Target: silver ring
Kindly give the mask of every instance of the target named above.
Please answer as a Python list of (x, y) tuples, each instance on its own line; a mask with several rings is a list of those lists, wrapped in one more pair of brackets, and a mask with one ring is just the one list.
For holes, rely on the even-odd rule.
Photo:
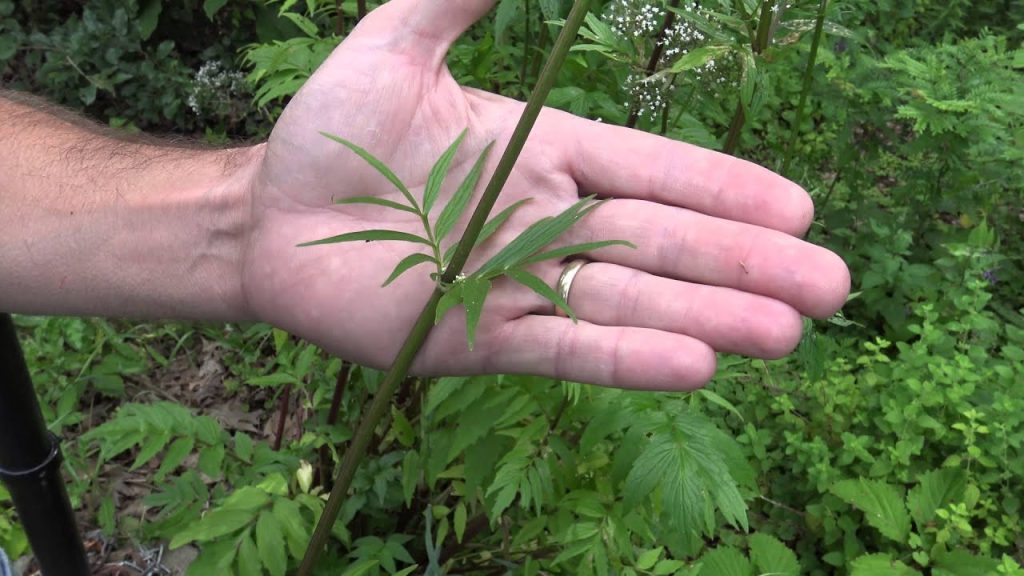
[[(582, 267), (590, 261), (584, 259), (574, 259), (565, 265), (558, 280), (557, 287), (558, 292), (563, 301), (568, 303), (570, 291), (574, 280), (576, 276)], [(556, 306), (556, 315), (564, 317), (568, 317), (561, 307)]]

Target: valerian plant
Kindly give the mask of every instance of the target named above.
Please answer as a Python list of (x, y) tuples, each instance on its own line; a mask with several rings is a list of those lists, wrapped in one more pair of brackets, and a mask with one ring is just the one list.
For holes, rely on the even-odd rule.
[[(336, 200), (336, 204), (370, 204), (419, 216), (425, 231), (423, 236), (397, 230), (377, 229), (351, 232), (301, 244), (302, 247), (348, 242), (399, 241), (430, 246), (430, 253), (415, 252), (402, 259), (382, 284), (387, 286), (407, 271), (421, 264), (432, 263), (436, 270), (430, 275), (443, 294), (435, 314), (436, 325), (452, 307), (461, 303), (466, 311), (466, 330), (469, 349), (473, 348), (476, 328), (488, 293), (494, 280), (505, 276), (531, 289), (557, 306), (575, 321), (576, 317), (566, 301), (545, 282), (527, 270), (528, 266), (547, 260), (561, 259), (613, 245), (634, 246), (626, 241), (612, 240), (575, 244), (548, 250), (543, 249), (601, 203), (592, 197), (583, 198), (556, 216), (544, 218), (525, 229), (522, 233), (470, 275), (459, 273), (453, 282), (446, 282), (442, 277), (458, 247), (458, 242), (444, 250), (442, 244), (466, 210), (479, 181), (493, 142), (486, 146), (449, 201), (432, 221), (431, 214), (453, 160), (466, 135), (465, 130), (433, 164), (422, 197), (419, 202), (403, 182), (382, 162), (366, 150), (339, 136), (323, 134), (357, 154), (395, 186), (407, 202), (402, 203), (373, 196), (352, 197)], [(530, 199), (524, 199), (513, 204), (485, 223), (473, 245), (479, 246), (497, 231), (515, 211)]]

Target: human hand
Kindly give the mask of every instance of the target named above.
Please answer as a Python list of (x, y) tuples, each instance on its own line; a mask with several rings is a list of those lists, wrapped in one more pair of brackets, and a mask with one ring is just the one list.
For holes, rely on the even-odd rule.
[[(566, 244), (622, 238), (638, 248), (612, 247), (593, 252), (574, 282), (569, 302), (581, 320), (578, 324), (555, 315), (552, 304), (507, 279), (497, 282), (489, 295), (472, 353), (467, 349), (461, 310), (451, 312), (431, 334), (412, 368), (417, 374), (530, 373), (570, 380), (633, 388), (686, 389), (706, 383), (715, 373), (715, 350), (774, 358), (790, 352), (801, 338), (801, 314), (826, 317), (842, 306), (849, 289), (849, 271), (836, 255), (799, 239), (811, 222), (813, 208), (807, 194), (793, 183), (748, 162), (637, 131), (592, 122), (553, 110), (544, 110), (498, 202), (497, 210), (523, 198), (533, 198), (469, 261), (468, 272), (536, 220), (562, 211), (582, 195), (593, 194), (609, 199), (562, 238)], [(389, 365), (434, 286), (424, 267), (415, 269), (385, 289), (380, 285), (410, 245), (379, 241), (296, 249), (298, 243), (362, 229), (383, 228), (421, 232), (418, 217), (367, 206), (332, 206), (332, 199), (370, 195), (399, 199), (399, 192), (356, 156), (318, 132), (337, 134), (366, 148), (392, 168), (419, 195), (432, 163), (465, 127), (469, 130), (438, 204), (442, 204), (488, 141), (498, 141), (488, 168), (493, 168), (523, 109), (521, 102), (458, 86), (443, 64), (450, 43), (493, 5), (493, 0), (393, 0), (370, 14), (320, 68), (288, 106), (274, 130), (252, 189), (252, 230), (243, 267), (243, 290), (252, 313), (356, 362), (378, 367)], [(532, 271), (554, 286), (563, 266), (551, 260)]]

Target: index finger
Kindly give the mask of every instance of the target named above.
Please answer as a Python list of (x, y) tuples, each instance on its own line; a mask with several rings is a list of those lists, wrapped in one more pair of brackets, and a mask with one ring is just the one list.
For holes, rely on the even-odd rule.
[(636, 198), (685, 208), (713, 216), (774, 229), (796, 236), (802, 236), (811, 224), (814, 210), (810, 196), (798, 185), (761, 166), (735, 157), (637, 130), (595, 122), (556, 111), (552, 128), (559, 138), (572, 138), (568, 169), (583, 193), (605, 197)]

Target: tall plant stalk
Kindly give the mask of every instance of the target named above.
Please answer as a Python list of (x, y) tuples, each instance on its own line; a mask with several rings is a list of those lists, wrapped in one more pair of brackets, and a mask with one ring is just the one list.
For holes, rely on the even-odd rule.
[(438, 303), (444, 294), (440, 287), (452, 284), (465, 265), (483, 227), (524, 146), (587, 12), (589, 0), (576, 0), (509, 142), (474, 212), (453, 256), (440, 281), (414, 324), (380, 386), (367, 412), (363, 417), (342, 460), (340, 470), (323, 513), (316, 527), (298, 570), (298, 576), (310, 576), (341, 510), (358, 467), (381, 420), (390, 405), (397, 386), (405, 379), (411, 365), (433, 327)]
[[(760, 55), (767, 47), (770, 40), (776, 0), (763, 0), (755, 36), (751, 39), (751, 48), (754, 55)], [(734, 154), (746, 119), (744, 107), (742, 101), (738, 103), (729, 128), (723, 150), (726, 154)]]
[(792, 156), (804, 117), (806, 103), (812, 86), (813, 72), (816, 62), (816, 56), (822, 35), (824, 22), (828, 4), (828, 0), (820, 0), (807, 65), (804, 71), (801, 92), (797, 107), (791, 134), (785, 150), (783, 160), (779, 172), (784, 177), (788, 170)]

